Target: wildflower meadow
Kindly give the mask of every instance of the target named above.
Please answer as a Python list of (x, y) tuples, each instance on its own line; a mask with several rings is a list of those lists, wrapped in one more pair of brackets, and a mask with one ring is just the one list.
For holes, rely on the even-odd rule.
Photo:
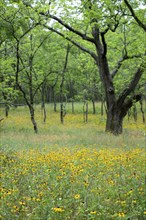
[(125, 129), (122, 135), (118, 137), (104, 133), (104, 118), (90, 115), (88, 124), (82, 123), (82, 116), (79, 114), (74, 115), (68, 114), (64, 125), (59, 124), (59, 113), (49, 113), (48, 119), (46, 123), (41, 122), (41, 117), (38, 110), (38, 120), (40, 131), (37, 135), (32, 132), (26, 109), (20, 110), (12, 110), (8, 118), (2, 122), (1, 127), (1, 210), (0, 219), (9, 220), (93, 220), (108, 220), (112, 219), (135, 220), (142, 220), (146, 219), (146, 213), (145, 204), (146, 200), (145, 181), (145, 127), (140, 120), (135, 123), (131, 118), (131, 122), (125, 121)]

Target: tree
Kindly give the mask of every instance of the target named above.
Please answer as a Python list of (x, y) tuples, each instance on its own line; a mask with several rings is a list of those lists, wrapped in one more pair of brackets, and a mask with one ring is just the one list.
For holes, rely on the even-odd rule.
[[(103, 87), (104, 94), (102, 94), (106, 101), (106, 109), (107, 115), (106, 130), (116, 135), (122, 133), (122, 126), (123, 120), (128, 111), (134, 103), (141, 100), (142, 94), (146, 79), (144, 75), (145, 67), (144, 59), (145, 55), (143, 37), (145, 29), (144, 15), (144, 11), (141, 6), (144, 2), (139, 3), (135, 0), (130, 3), (126, 0), (122, 1), (110, 0), (102, 0), (98, 1), (90, 0), (84, 0), (72, 1), (66, 0), (50, 1), (44, 0), (34, 1), (13, 0), (9, 1), (5, 1), (1, 4), (0, 27), (1, 31), (0, 42), (3, 50), (11, 51), (11, 60), (8, 53), (2, 53), (3, 65), (2, 75), (4, 76), (3, 85), (8, 87), (7, 93), (5, 90), (4, 99), (9, 99), (9, 89), (10, 87), (20, 91), (24, 98), (29, 108), (31, 117), (35, 132), (37, 132), (37, 127), (34, 116), (34, 108), (35, 98), (41, 90), (42, 99), (43, 105), (45, 101), (44, 96), (47, 88), (59, 97), (61, 92), (62, 95), (64, 90), (60, 86), (75, 90), (73, 92), (69, 91), (68, 94), (73, 101), (78, 92), (80, 86), (79, 92), (86, 90), (88, 97), (94, 101), (95, 95), (99, 87)], [(62, 64), (64, 57), (63, 50), (58, 48), (60, 36), (82, 50), (82, 56), (77, 54), (76, 58), (80, 64), (80, 68), (73, 67), (73, 59), (70, 59), (68, 65), (68, 75), (58, 69)], [(51, 39), (55, 46), (47, 41), (49, 35), (54, 32)], [(76, 77), (77, 73), (74, 75), (74, 70), (80, 71), (80, 77)], [(93, 60), (92, 67), (89, 59), (89, 55)], [(56, 33), (59, 36), (52, 40)], [(84, 56), (87, 62), (82, 62)], [(8, 69), (4, 69), (8, 62)], [(75, 82), (78, 78), (80, 82)], [(60, 83), (63, 78), (63, 84)], [(95, 65), (97, 69), (95, 73)]]
[[(11, 67), (12, 65), (10, 76), (15, 75), (15, 89), (20, 91), (29, 109), (31, 121), (32, 122), (35, 133), (37, 133), (38, 129), (35, 117), (34, 101), (38, 91), (50, 73), (51, 72), (45, 72), (44, 74), (40, 71), (38, 71), (37, 66), (35, 61), (36, 55), (38, 51), (44, 42), (48, 37), (50, 33), (45, 33), (45, 35), (39, 35), (39, 29), (33, 30), (40, 24), (34, 21), (30, 16), (29, 11), (22, 5), (14, 5), (11, 3), (4, 6), (1, 15), (1, 22), (5, 27), (6, 39), (12, 39), (11, 45), (12, 51), (13, 63), (11, 63)], [(5, 43), (5, 39), (2, 39), (2, 47)], [(7, 54), (6, 60), (9, 61), (9, 54)], [(22, 13), (25, 16), (22, 20)], [(4, 11), (7, 7), (7, 12)], [(6, 75), (4, 78), (6, 79)]]
[(64, 117), (66, 113), (64, 108), (65, 108), (63, 103), (64, 97), (63, 90), (65, 78), (65, 75), (67, 68), (68, 61), (70, 49), (71, 49), (71, 47), (69, 44), (67, 45), (66, 54), (65, 61), (62, 73), (62, 77), (60, 87), (60, 116), (61, 122), (63, 125), (64, 119)]
[[(138, 21), (134, 22), (130, 15), (127, 7), (120, 1), (116, 1), (102, 0), (97, 2), (89, 0), (83, 0), (74, 5), (66, 1), (66, 7), (63, 0), (59, 2), (65, 7), (61, 9), (60, 15), (54, 15), (54, 9), (51, 10), (50, 4), (44, 11), (35, 9), (40, 15), (46, 19), (51, 19), (59, 24), (53, 23), (49, 25), (48, 22), (42, 22), (42, 24), (46, 29), (50, 30), (63, 37), (91, 56), (96, 64), (98, 68), (100, 79), (104, 88), (105, 96), (106, 98), (107, 112), (106, 131), (110, 132), (117, 135), (122, 133), (122, 128), (123, 120), (133, 103), (141, 100), (142, 94), (136, 90), (137, 86), (141, 80), (144, 72), (145, 64), (143, 59), (145, 55), (144, 49), (144, 45), (142, 45), (143, 31)], [(125, 85), (123, 85), (123, 90), (118, 93), (115, 87), (115, 77), (119, 74), (121, 69), (124, 69), (124, 63), (128, 62), (131, 63), (130, 60), (134, 60), (137, 65), (130, 64), (129, 73), (129, 82)], [(120, 44), (117, 44), (115, 49), (119, 50), (117, 63), (113, 71), (110, 68), (110, 58), (107, 58), (112, 55), (108, 43), (112, 40), (114, 43), (114, 38), (118, 33)], [(139, 9), (144, 17), (144, 14), (140, 6), (133, 2), (132, 6), (132, 10), (138, 6)], [(135, 42), (140, 45), (140, 51), (134, 50)], [(128, 34), (129, 28), (131, 28), (133, 34), (129, 39)], [(68, 18), (68, 13), (72, 14), (71, 19)], [(120, 29), (124, 27), (125, 29), (123, 37), (122, 35), (123, 30)], [(67, 34), (66, 29), (70, 32)], [(140, 38), (138, 37), (140, 32)], [(82, 41), (78, 39), (82, 39)]]

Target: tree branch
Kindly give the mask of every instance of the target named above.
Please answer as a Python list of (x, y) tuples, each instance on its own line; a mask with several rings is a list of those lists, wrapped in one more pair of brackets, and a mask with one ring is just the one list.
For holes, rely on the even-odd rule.
[(102, 54), (103, 52), (103, 57), (106, 57), (107, 51), (107, 46), (104, 35), (105, 35), (105, 33), (101, 33), (101, 37), (103, 46), (103, 50)]
[(37, 52), (41, 46), (42, 46), (45, 41), (52, 33), (50, 33), (45, 37), (44, 38), (35, 50), (32, 56), (33, 58)]
[(95, 53), (84, 47), (70, 38), (65, 36), (64, 34), (56, 30), (51, 27), (48, 26), (44, 24), (43, 26), (49, 30), (59, 35), (69, 41), (83, 51), (91, 55), (94, 59), (95, 60), (97, 61), (98, 59), (97, 55)]
[(138, 17), (136, 15), (132, 7), (127, 0), (124, 0), (124, 1), (131, 13), (133, 17), (140, 27), (143, 28), (144, 31), (146, 31), (146, 25), (142, 23)]
[(20, 36), (20, 40), (21, 39), (28, 33), (37, 26), (40, 24), (38, 23), (37, 23), (32, 26), (25, 32)]
[(118, 106), (121, 106), (124, 102), (127, 96), (131, 94), (130, 93), (134, 91), (136, 86), (137, 86), (138, 83), (143, 73), (144, 69), (141, 67), (139, 67), (136, 72), (133, 78), (125, 90), (122, 92), (117, 101)]
[(76, 30), (69, 25), (64, 22), (59, 18), (53, 15), (49, 14), (49, 17), (55, 20), (63, 26), (65, 27), (70, 31), (81, 37), (82, 39), (88, 41), (92, 43), (95, 43), (93, 38), (89, 37), (85, 34), (81, 32)]
[(133, 103), (133, 102), (137, 102), (141, 100), (142, 96), (142, 94), (135, 94), (133, 97), (126, 101), (122, 107), (122, 111), (123, 109), (122, 114), (121, 116), (123, 117), (126, 116), (128, 110), (132, 107)]
[(111, 73), (111, 77), (114, 78), (116, 74), (117, 74), (119, 69), (120, 69), (121, 66), (124, 61), (129, 59), (138, 58), (142, 57), (142, 54), (137, 54), (139, 55), (135, 55), (131, 56), (125, 55), (118, 60), (120, 61), (118, 61), (116, 66), (112, 72)]

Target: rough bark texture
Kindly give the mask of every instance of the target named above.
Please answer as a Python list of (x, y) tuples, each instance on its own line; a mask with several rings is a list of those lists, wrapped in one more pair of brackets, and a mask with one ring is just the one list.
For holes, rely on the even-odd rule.
[(113, 133), (115, 135), (121, 134), (123, 130), (123, 123), (124, 113), (123, 115), (122, 110), (115, 106), (112, 107), (112, 108), (108, 110), (107, 114), (106, 127), (106, 131), (109, 132)]

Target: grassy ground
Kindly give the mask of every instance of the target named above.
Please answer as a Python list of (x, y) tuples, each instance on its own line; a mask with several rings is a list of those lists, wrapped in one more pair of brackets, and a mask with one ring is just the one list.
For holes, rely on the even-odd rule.
[[(90, 113), (88, 118), (88, 124), (83, 123), (82, 106), (78, 105), (75, 109), (77, 113), (75, 114), (67, 113), (67, 114), (64, 120), (64, 125), (60, 124), (59, 112), (53, 114), (52, 106), (48, 106), (47, 111), (47, 119), (46, 123), (43, 123), (43, 117), (42, 112), (40, 107), (36, 107), (36, 120), (38, 125), (39, 133), (35, 136), (33, 129), (30, 119), (29, 113), (27, 107), (21, 107), (16, 109), (12, 109), (8, 118), (1, 122), (1, 143), (4, 148), (13, 149), (15, 150), (20, 149), (37, 148), (41, 148), (45, 146), (50, 146), (54, 147), (59, 146), (65, 146), (70, 147), (80, 145), (87, 147), (94, 145), (103, 147), (117, 147), (130, 146), (134, 147), (138, 146), (143, 147), (145, 146), (145, 126), (142, 122), (142, 118), (140, 114), (136, 123), (132, 117), (129, 122), (126, 117), (123, 126), (124, 127), (123, 134), (117, 137), (113, 137), (111, 134), (107, 134), (104, 132), (106, 119), (105, 116), (100, 117), (100, 110), (98, 105), (97, 108), (97, 113), (98, 114), (94, 115)], [(70, 105), (68, 108), (68, 112), (70, 112)], [(91, 105), (89, 109), (90, 111)]]
[(64, 125), (60, 125), (59, 112), (53, 114), (52, 106), (47, 106), (47, 120), (44, 125), (41, 109), (37, 105), (36, 112), (36, 119), (38, 126), (39, 132), (36, 136), (33, 131), (29, 116), (28, 109), (24, 107), (11, 110), (9, 117), (1, 122), (1, 192), (2, 199), (1, 214), (1, 219), (11, 220), (15, 219), (26, 220), (87, 220), (93, 219), (97, 220), (116, 219), (142, 220), (146, 219), (144, 178), (145, 168), (145, 127), (142, 122), (141, 115), (138, 115), (138, 120), (136, 123), (131, 117), (130, 121), (126, 118), (124, 122), (124, 130), (122, 135), (115, 137), (104, 132), (105, 122), (105, 116), (100, 117), (100, 109), (97, 105), (97, 114), (92, 116), (90, 108), (89, 120), (87, 124), (83, 124), (82, 106), (77, 106), (76, 114), (72, 115), (70, 112), (70, 106), (68, 106), (68, 114), (66, 115)]

